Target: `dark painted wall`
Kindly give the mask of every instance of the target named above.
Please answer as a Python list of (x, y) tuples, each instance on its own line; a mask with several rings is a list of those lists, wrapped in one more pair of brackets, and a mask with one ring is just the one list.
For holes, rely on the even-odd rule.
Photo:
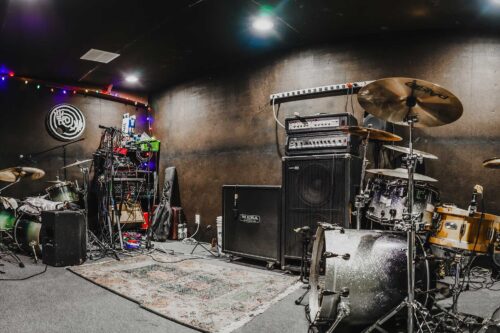
[[(221, 185), (226, 184), (281, 184), (281, 161), (278, 147), (282, 148), (284, 133), (280, 128), (277, 133), (268, 99), (271, 93), (343, 82), (368, 80), (396, 76), (416, 77), (437, 83), (449, 89), (461, 99), (464, 107), (464, 115), (455, 123), (440, 127), (418, 130), (416, 148), (438, 155), (440, 160), (427, 162), (427, 175), (440, 179), (438, 184), (444, 202), (453, 202), (463, 207), (468, 203), (473, 184), (484, 184), (487, 211), (500, 213), (500, 171), (483, 169), (480, 164), (484, 159), (500, 155), (500, 88), (498, 82), (500, 71), (500, 38), (484, 36), (460, 36), (429, 32), (416, 36), (378, 38), (374, 37), (359, 38), (355, 41), (333, 43), (327, 46), (299, 50), (256, 63), (241, 64), (240, 68), (221, 69), (220, 73), (171, 88), (153, 97), (153, 105), (156, 111), (156, 134), (163, 141), (162, 167), (174, 165), (178, 168), (182, 201), (189, 220), (193, 222), (195, 212), (202, 214), (202, 224), (215, 224), (215, 217), (221, 213)], [(344, 112), (345, 96), (287, 103), (281, 106), (280, 119), (297, 112), (303, 115), (325, 112)], [(359, 121), (363, 111), (354, 97), (355, 114)], [(402, 127), (399, 131), (406, 135), (406, 130)]]
[[(0, 110), (2, 117), (0, 123), (0, 169), (19, 165), (19, 155), (41, 151), (64, 143), (51, 137), (45, 127), (45, 117), (53, 106), (62, 103), (69, 103), (80, 109), (86, 117), (86, 130), (82, 136), (86, 140), (67, 147), (67, 162), (70, 163), (78, 159), (92, 158), (92, 154), (98, 148), (102, 129), (98, 129), (98, 125), (113, 126), (121, 127), (121, 118), (124, 113), (136, 114), (138, 118), (137, 130), (145, 129), (145, 113), (140, 109), (120, 103), (88, 96), (76, 95), (66, 95), (36, 89), (32, 86), (12, 80), (0, 81)], [(36, 181), (23, 181), (7, 190), (1, 195), (7, 196), (22, 197), (34, 195), (41, 192), (49, 185), (45, 181), (55, 179), (57, 172), (63, 165), (62, 149), (58, 149), (49, 153), (34, 158), (37, 162), (35, 166), (46, 171), (46, 177)], [(81, 186), (81, 178), (78, 168), (69, 168), (68, 173), (68, 180), (78, 179)], [(64, 171), (60, 170), (60, 176), (62, 176)], [(0, 186), (7, 184), (0, 182)]]

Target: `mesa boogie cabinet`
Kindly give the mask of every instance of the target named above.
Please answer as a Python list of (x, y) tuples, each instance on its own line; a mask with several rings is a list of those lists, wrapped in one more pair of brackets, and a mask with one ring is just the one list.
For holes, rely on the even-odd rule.
[(275, 264), (279, 264), (280, 260), (281, 212), (281, 186), (247, 185), (224, 185), (222, 190), (223, 194), (223, 239), (222, 246), (223, 252), (240, 257), (264, 261), (268, 262), (268, 268), (272, 268)]

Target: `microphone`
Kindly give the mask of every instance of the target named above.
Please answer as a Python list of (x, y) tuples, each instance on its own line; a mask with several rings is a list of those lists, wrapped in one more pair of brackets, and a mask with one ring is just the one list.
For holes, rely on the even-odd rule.
[(477, 211), (477, 196), (483, 194), (483, 188), (482, 186), (477, 184), (477, 185), (474, 186), (472, 196), (468, 209), (468, 214), (471, 218)]

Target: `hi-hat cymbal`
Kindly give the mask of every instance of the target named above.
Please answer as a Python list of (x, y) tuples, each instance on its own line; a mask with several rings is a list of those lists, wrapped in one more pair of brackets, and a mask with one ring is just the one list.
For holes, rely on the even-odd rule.
[(387, 141), (391, 142), (402, 141), (401, 137), (392, 133), (385, 131), (368, 127), (354, 126), (347, 126), (339, 128), (343, 131), (350, 134), (358, 136), (364, 139), (369, 135), (369, 139), (372, 140)]
[[(385, 145), (382, 147), (389, 149), (408, 154), (410, 153), (410, 149), (406, 147), (389, 145)], [(434, 159), (438, 159), (438, 157), (432, 154), (425, 152), (419, 150), (413, 149), (413, 152), (414, 154), (422, 156), (423, 158)]]
[[(408, 179), (408, 170), (403, 168), (399, 168), (395, 169), (367, 169), (366, 172), (374, 174), (404, 179)], [(433, 182), (437, 182), (438, 180), (421, 174), (415, 173), (414, 174), (414, 180), (416, 181)]]
[[(407, 120), (408, 116), (417, 116), (417, 121), (413, 127), (430, 127), (439, 126), (451, 123), (460, 118), (463, 112), (463, 107), (459, 99), (449, 91), (440, 86), (430, 82), (412, 78), (396, 77), (377, 80), (363, 87), (358, 93), (358, 100), (361, 106), (369, 113), (377, 117), (392, 123), (400, 125), (408, 125)], [(409, 105), (413, 105), (410, 112)]]
[(490, 158), (492, 159), (488, 159), (484, 161), (483, 162), (483, 167), (495, 169), (500, 169), (500, 158)]
[(92, 159), (85, 159), (87, 160), (78, 161), (78, 160), (75, 162), (62, 167), (61, 169), (69, 168), (75, 166), (77, 166), (81, 164), (87, 163), (92, 161)]
[(42, 178), (46, 173), (42, 170), (37, 168), (29, 167), (23, 167), (13, 167), (1, 170), (0, 171), (0, 181), (9, 182), (15, 182), (19, 178), (27, 178), (32, 180), (36, 180)]

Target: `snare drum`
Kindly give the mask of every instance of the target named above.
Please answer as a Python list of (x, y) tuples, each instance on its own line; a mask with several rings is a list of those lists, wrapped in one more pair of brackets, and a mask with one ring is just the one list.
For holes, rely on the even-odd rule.
[(495, 232), (495, 225), (500, 224), (500, 217), (490, 214), (485, 213), (481, 222), (481, 213), (477, 212), (470, 218), (467, 211), (454, 206), (441, 206), (436, 209), (437, 214), (433, 222), (435, 230), (427, 241), (431, 244), (443, 248), (461, 251), (474, 252), (486, 254), (494, 240)]
[[(396, 180), (390, 181), (386, 179), (378, 178), (373, 183), (371, 189), (371, 199), (366, 214), (367, 219), (383, 225), (393, 226), (403, 221), (403, 214), (407, 212), (408, 188), (408, 182), (405, 180)], [(435, 206), (439, 201), (439, 193), (437, 189), (425, 183), (414, 183), (414, 202), (412, 212), (422, 215), (422, 223), (425, 225), (431, 225), (432, 219)]]
[(79, 202), (79, 197), (74, 185), (72, 182), (66, 181), (68, 182), (62, 182), (54, 185), (46, 189), (47, 194), (48, 193), (50, 200), (58, 202)]

